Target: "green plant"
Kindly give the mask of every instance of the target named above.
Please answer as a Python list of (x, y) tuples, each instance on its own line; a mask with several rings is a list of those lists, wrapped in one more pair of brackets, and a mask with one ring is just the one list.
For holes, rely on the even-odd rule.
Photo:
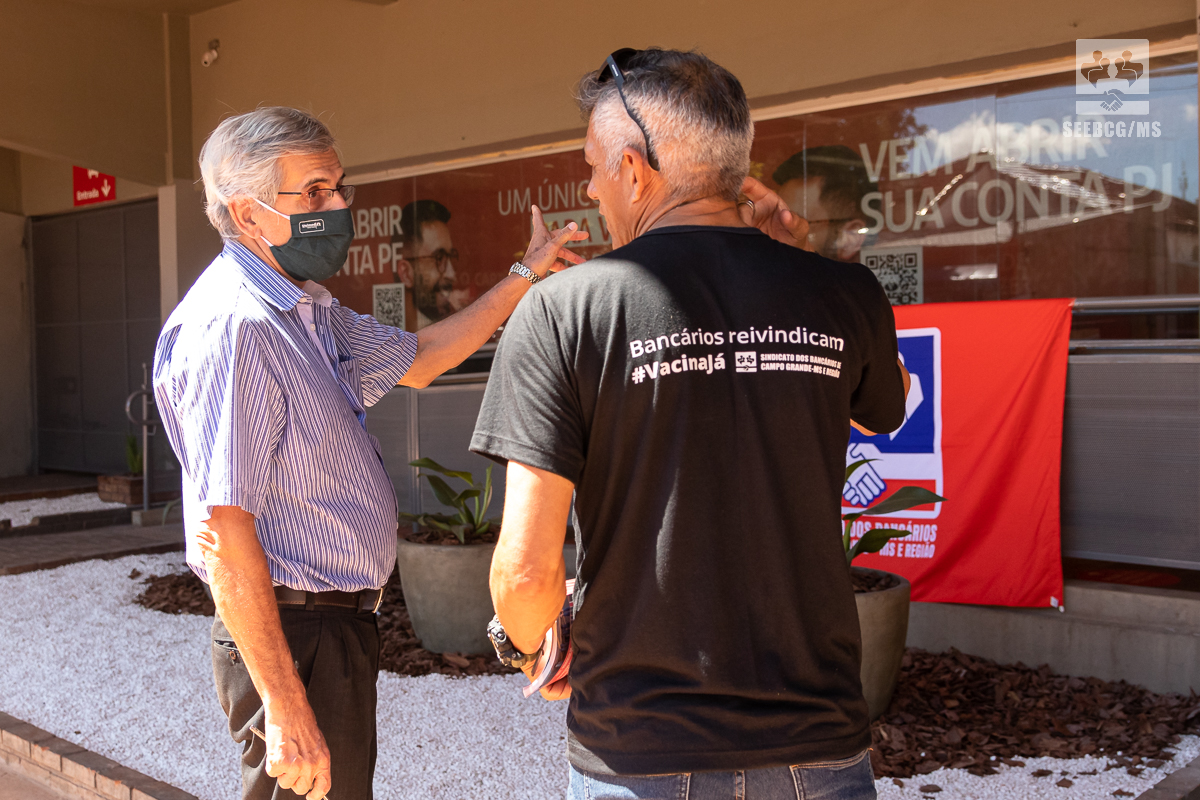
[(161, 524), (166, 526), (168, 517), (174, 506), (182, 504), (182, 498), (178, 498), (168, 501), (163, 510)]
[[(454, 509), (457, 513), (453, 515), (428, 513), (416, 515), (408, 513), (399, 514), (400, 519), (430, 528), (453, 532), (460, 542), (465, 544), (468, 537), (485, 534), (494, 526), (498, 526), (500, 521), (484, 518), (492, 499), (492, 464), (487, 467), (482, 488), (477, 488), (471, 472), (450, 470), (428, 457), (410, 462), (410, 466), (439, 473), (446, 476), (463, 480), (469, 488), (457, 493), (438, 475), (423, 473), (439, 502)], [(470, 508), (467, 501), (473, 501)]]
[(127, 435), (125, 439), (125, 454), (127, 467), (130, 474), (140, 474), (143, 470), (143, 459), (137, 436), (131, 435)]
[[(852, 563), (853, 559), (862, 554), (878, 552), (892, 539), (910, 535), (911, 531), (897, 528), (874, 528), (866, 532), (852, 548), (851, 543), (851, 530), (854, 522), (864, 515), (876, 516), (905, 510), (921, 505), (945, 501), (944, 498), (924, 488), (915, 486), (904, 486), (888, 497), (872, 506), (867, 507), (863, 511), (842, 515), (844, 525), (843, 542), (848, 563)], [(846, 466), (845, 479), (848, 481), (855, 471), (875, 459), (864, 459)]]

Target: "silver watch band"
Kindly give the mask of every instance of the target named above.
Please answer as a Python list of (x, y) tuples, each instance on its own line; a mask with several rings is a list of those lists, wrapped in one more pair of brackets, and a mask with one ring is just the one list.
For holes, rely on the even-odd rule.
[(509, 272), (523, 277), (532, 284), (536, 284), (543, 279), (524, 264), (518, 261), (511, 266)]

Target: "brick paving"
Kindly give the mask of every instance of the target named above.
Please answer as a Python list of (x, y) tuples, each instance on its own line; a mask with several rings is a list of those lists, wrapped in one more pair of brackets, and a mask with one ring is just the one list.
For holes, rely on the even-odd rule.
[(56, 567), (75, 562), (96, 559), (111, 559), (137, 554), (182, 551), (184, 547), (182, 525), (143, 527), (127, 525), (105, 527), (73, 532), (42, 534), (0, 539), (0, 574), (13, 574)]

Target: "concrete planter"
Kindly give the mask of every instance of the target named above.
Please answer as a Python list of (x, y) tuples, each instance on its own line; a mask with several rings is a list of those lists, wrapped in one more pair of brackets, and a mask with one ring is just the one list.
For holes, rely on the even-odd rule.
[[(899, 585), (882, 591), (855, 593), (862, 639), (861, 681), (872, 721), (886, 710), (896, 686), (906, 643), (911, 589), (910, 583), (902, 577), (894, 576), (900, 580)], [(880, 574), (880, 571), (852, 566), (852, 571)]]
[[(407, 609), (416, 634), (425, 649), (441, 653), (494, 653), (486, 634), (486, 627), (494, 615), (488, 581), (495, 544), (477, 544), (464, 546), (412, 543), (398, 536), (397, 562)], [(568, 579), (575, 576), (575, 547), (572, 542), (563, 548)]]
[(486, 634), (486, 627), (494, 613), (487, 580), (495, 544), (476, 544), (463, 546), (413, 543), (400, 536), (397, 543), (397, 563), (406, 605), (416, 634), (425, 649), (440, 653), (494, 653)]

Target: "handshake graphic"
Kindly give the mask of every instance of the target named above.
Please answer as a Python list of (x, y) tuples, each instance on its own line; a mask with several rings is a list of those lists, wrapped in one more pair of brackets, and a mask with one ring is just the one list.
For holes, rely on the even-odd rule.
[[(843, 497), (850, 505), (865, 507), (883, 494), (886, 488), (886, 482), (873, 467), (871, 463), (867, 463), (854, 472), (844, 486)], [(865, 459), (879, 459), (883, 456), (875, 446), (867, 444), (851, 444), (847, 450), (847, 465)]]
[(1124, 94), (1118, 90), (1110, 89), (1104, 93), (1110, 98), (1101, 102), (1101, 106), (1105, 111), (1114, 112), (1120, 109), (1124, 104)]

